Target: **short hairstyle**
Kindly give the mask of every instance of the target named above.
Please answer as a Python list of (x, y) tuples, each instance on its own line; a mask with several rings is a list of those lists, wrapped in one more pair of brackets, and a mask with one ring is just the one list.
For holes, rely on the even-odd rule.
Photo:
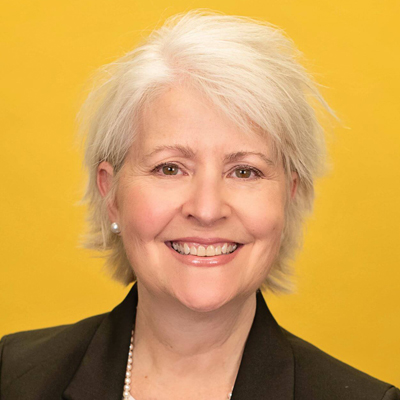
[[(138, 133), (139, 119), (144, 106), (148, 104), (167, 89), (183, 83), (199, 91), (245, 132), (254, 131), (254, 127), (272, 140), (274, 147), (283, 163), (288, 187), (293, 170), (298, 174), (298, 185), (295, 199), (288, 201), (280, 250), (264, 283), (264, 288), (276, 292), (290, 292), (293, 288), (291, 262), (302, 241), (303, 220), (312, 209), (314, 194), (314, 179), (322, 172), (325, 161), (325, 149), (324, 132), (316, 116), (317, 107), (334, 114), (321, 96), (312, 78), (298, 61), (300, 54), (281, 30), (267, 23), (245, 17), (231, 16), (209, 11), (196, 10), (168, 18), (162, 27), (152, 32), (141, 44), (121, 58), (103, 68), (97, 84), (90, 93), (79, 114), (80, 126), (85, 138), (85, 162), (89, 175), (84, 201), (88, 204), (89, 231), (84, 240), (85, 247), (102, 251), (106, 259), (106, 265), (115, 279), (127, 284), (135, 280), (134, 271), (127, 258), (121, 237), (111, 233), (106, 204), (113, 198), (118, 182), (118, 175), (128, 151)], [(101, 196), (96, 183), (97, 166), (103, 161), (108, 161), (115, 170), (113, 188), (105, 199)]]

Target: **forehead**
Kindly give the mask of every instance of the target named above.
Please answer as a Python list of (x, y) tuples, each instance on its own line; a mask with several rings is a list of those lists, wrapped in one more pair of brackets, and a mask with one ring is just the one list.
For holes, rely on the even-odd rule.
[(183, 146), (192, 148), (196, 154), (204, 152), (209, 155), (223, 151), (228, 152), (259, 152), (273, 159), (272, 141), (266, 134), (262, 134), (254, 128), (245, 132), (235, 123), (225, 115), (214, 105), (198, 92), (192, 89), (177, 87), (168, 90), (146, 105), (142, 112), (139, 133), (135, 145), (139, 156), (144, 156), (161, 147)]

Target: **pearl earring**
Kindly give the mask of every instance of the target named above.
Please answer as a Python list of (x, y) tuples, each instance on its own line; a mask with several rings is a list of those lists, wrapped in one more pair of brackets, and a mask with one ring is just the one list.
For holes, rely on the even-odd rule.
[(119, 227), (118, 223), (114, 222), (112, 223), (110, 228), (113, 233), (118, 234), (121, 232)]

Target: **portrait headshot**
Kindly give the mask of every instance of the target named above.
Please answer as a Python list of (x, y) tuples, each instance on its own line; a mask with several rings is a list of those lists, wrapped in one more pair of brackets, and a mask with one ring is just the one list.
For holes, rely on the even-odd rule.
[(7, 4), (2, 45), (4, 180), (2, 203), (4, 265), (0, 277), (0, 400), (400, 400), (400, 248), (400, 216), (399, 209), (400, 139), (395, 121), (399, 106), (398, 3), (293, 1), (252, 4), (242, 1), (191, 2), (156, 0), (148, 4), (124, 0), (53, 3), (45, 0), (33, 3)]

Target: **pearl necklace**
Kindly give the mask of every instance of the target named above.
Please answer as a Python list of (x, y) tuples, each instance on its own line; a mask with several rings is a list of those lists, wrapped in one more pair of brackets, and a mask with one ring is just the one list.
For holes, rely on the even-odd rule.
[(133, 350), (134, 334), (134, 330), (132, 330), (129, 348), (127, 365), (126, 370), (124, 386), (123, 395), (123, 400), (129, 400), (131, 385), (131, 374), (133, 358)]
[[(129, 348), (127, 365), (126, 370), (124, 386), (123, 391), (123, 400), (129, 400), (130, 396), (131, 386), (131, 375), (133, 359), (133, 352), (134, 334), (134, 330), (132, 330)], [(232, 389), (232, 390), (227, 397), (227, 400), (231, 400), (233, 388)]]

